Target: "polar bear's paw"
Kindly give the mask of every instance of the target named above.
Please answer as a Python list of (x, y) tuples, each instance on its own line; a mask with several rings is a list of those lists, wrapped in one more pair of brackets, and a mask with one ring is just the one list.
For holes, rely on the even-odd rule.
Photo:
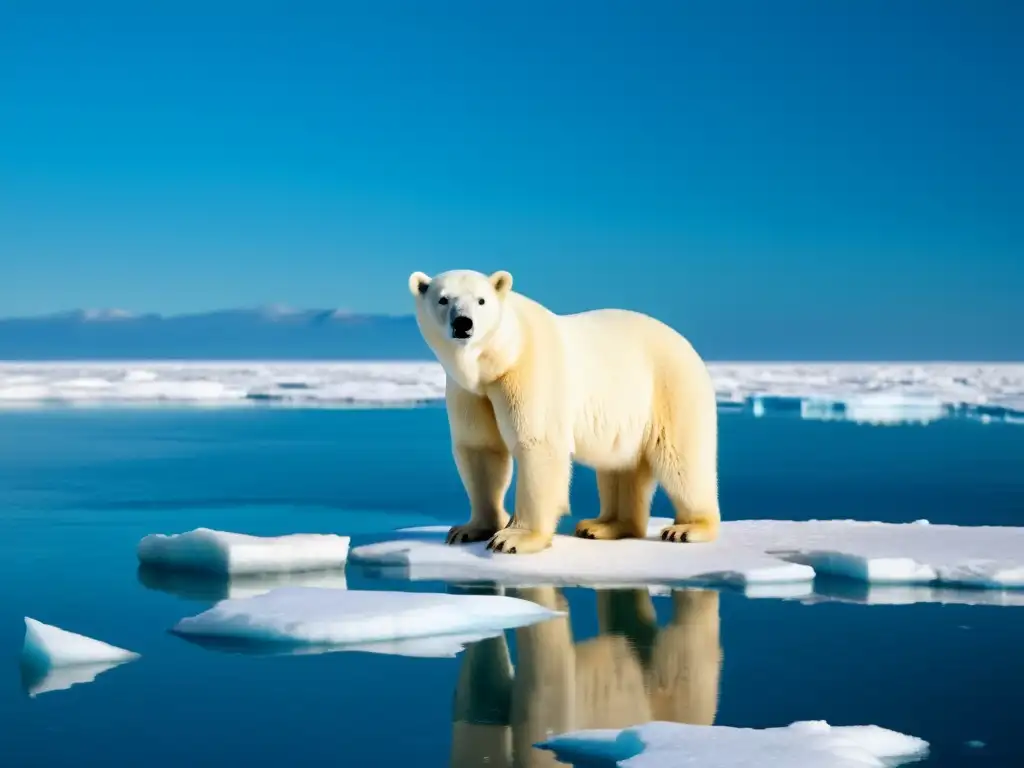
[(664, 528), (661, 532), (661, 539), (666, 541), (688, 543), (698, 543), (714, 541), (718, 535), (718, 525), (704, 521), (676, 524)]
[(465, 525), (453, 526), (449, 531), (446, 538), (446, 544), (453, 545), (470, 543), (489, 540), (496, 533), (497, 529), (492, 526), (482, 526), (471, 522)]
[(524, 528), (515, 528), (509, 527), (497, 532), (489, 541), (487, 548), (497, 553), (514, 554), (525, 554), (538, 552), (548, 548), (551, 544), (552, 537)]
[(642, 538), (644, 534), (635, 532), (635, 526), (629, 525), (616, 520), (610, 521), (602, 521), (598, 519), (587, 519), (579, 522), (575, 529), (575, 536), (587, 539), (612, 540), (626, 538)]

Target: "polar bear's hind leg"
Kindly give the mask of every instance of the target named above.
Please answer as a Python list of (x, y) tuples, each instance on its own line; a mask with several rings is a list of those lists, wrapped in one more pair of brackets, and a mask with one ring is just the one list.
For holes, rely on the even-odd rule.
[(576, 527), (576, 536), (589, 539), (602, 539), (643, 538), (646, 534), (651, 504), (656, 486), (655, 480), (648, 464), (643, 460), (637, 468), (614, 471), (597, 471), (597, 477), (601, 511), (598, 518), (579, 521)]

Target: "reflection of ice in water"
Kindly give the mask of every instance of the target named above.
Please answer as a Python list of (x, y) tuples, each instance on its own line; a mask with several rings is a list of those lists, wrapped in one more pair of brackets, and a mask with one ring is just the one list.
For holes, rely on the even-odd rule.
[(54, 668), (45, 671), (24, 662), (21, 665), (21, 679), (23, 688), (31, 698), (46, 693), (68, 689), (77, 684), (88, 683), (104, 672), (118, 666), (123, 662), (96, 663)]
[(910, 584), (874, 585), (845, 578), (836, 577), (816, 579), (813, 592), (804, 602), (824, 602), (831, 601), (869, 605), (906, 605), (918, 603), (929, 603), (971, 605), (985, 605), (1011, 607), (1024, 607), (1024, 589), (962, 589)]
[(184, 640), (210, 651), (253, 656), (303, 656), (330, 653), (357, 652), (418, 658), (454, 658), (469, 645), (492, 637), (493, 633), (479, 632), (366, 643), (328, 644), (256, 643), (243, 639), (217, 638), (181, 635)]
[(181, 598), (203, 602), (216, 602), (226, 599), (251, 597), (266, 593), (279, 587), (300, 586), (343, 590), (348, 588), (344, 569), (303, 572), (230, 576), (171, 570), (163, 568), (140, 566), (137, 572), (138, 581), (147, 588), (175, 595)]
[(123, 663), (139, 658), (138, 654), (89, 637), (65, 630), (25, 617), (26, 630), (21, 655), (22, 684), (31, 697), (47, 692), (66, 689), (76, 684), (91, 682), (101, 673)]

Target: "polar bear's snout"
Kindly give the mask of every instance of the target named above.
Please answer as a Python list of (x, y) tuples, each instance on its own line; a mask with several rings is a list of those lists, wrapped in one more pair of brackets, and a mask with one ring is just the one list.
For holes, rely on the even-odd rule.
[(473, 333), (473, 320), (469, 315), (453, 312), (450, 323), (452, 337), (456, 339), (467, 339), (471, 337)]

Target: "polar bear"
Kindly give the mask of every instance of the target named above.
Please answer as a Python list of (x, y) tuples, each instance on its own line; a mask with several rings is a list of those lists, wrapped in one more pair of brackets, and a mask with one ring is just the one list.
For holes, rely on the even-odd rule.
[[(707, 542), (716, 539), (720, 522), (717, 473), (717, 408), (713, 384), (705, 364), (687, 340), (665, 324), (638, 312), (610, 308), (560, 316), (511, 289), (513, 278), (506, 270), (487, 275), (471, 270), (453, 270), (432, 277), (418, 271), (408, 277), (420, 332), (446, 372), (446, 405), (456, 466), (469, 498), (471, 513), (468, 523), (451, 528), (447, 541), (451, 544), (488, 540), (488, 549), (511, 554), (533, 553), (549, 547), (560, 518), (568, 512), (572, 461), (596, 470), (600, 502), (600, 516), (578, 523), (575, 535), (591, 539), (645, 537), (656, 483), (661, 485), (674, 506), (674, 524), (661, 530), (661, 539), (676, 542)], [(514, 512), (510, 520), (503, 503), (512, 478), (513, 459), (518, 467)]]

